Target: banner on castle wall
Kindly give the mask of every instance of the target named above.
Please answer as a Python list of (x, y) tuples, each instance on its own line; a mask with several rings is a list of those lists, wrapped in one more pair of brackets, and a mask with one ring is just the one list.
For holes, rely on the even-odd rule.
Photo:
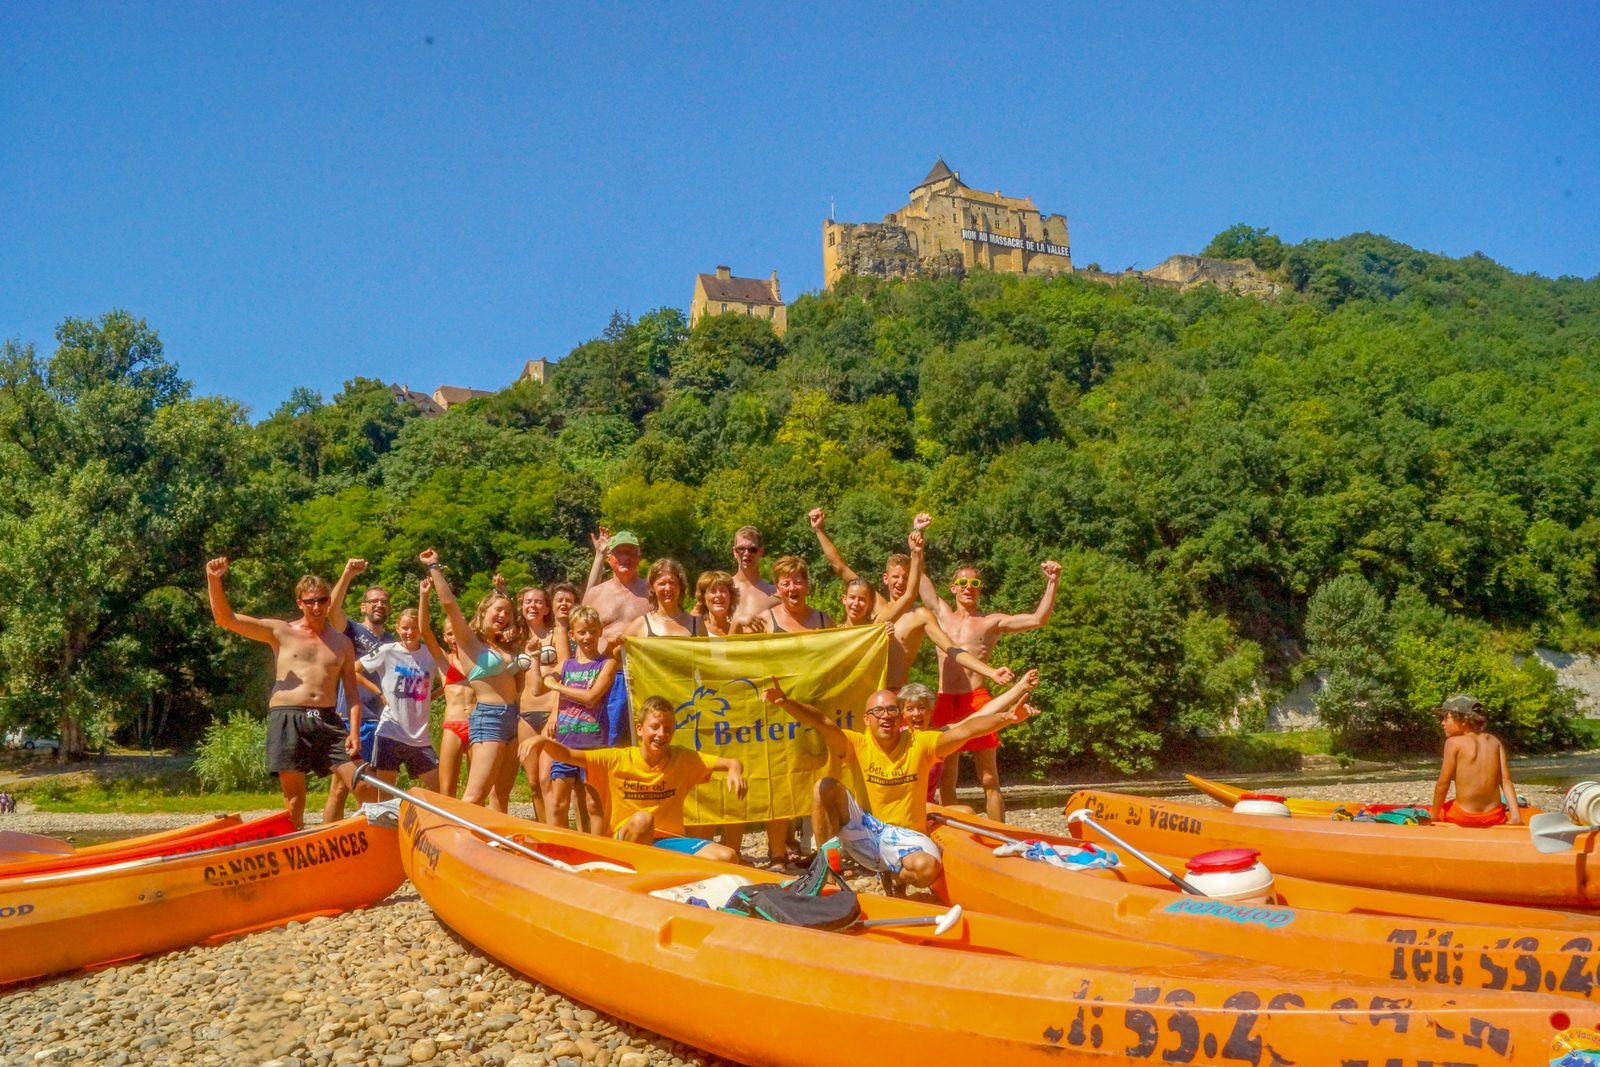
[(998, 234), (983, 230), (961, 228), (960, 233), (962, 239), (1004, 247), (1020, 249), (1025, 251), (1066, 257), (1070, 258), (1070, 247), (1046, 242)]
[(749, 786), (745, 798), (737, 798), (727, 791), (720, 776), (692, 792), (685, 807), (686, 824), (713, 825), (798, 817), (810, 814), (813, 784), (832, 760), (818, 733), (762, 699), (774, 676), (791, 698), (812, 705), (846, 729), (861, 729), (862, 710), (871, 694), (884, 686), (887, 657), (887, 634), (883, 626), (863, 626), (798, 633), (739, 635), (726, 638), (627, 638), (625, 668), (630, 703), (635, 711), (650, 696), (663, 696), (675, 706), (677, 731), (673, 744), (713, 755), (740, 759)]

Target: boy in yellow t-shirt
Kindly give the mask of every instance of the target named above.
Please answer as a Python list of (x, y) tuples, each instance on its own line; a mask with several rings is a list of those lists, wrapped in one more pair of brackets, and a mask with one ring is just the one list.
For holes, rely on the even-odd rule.
[[(1030, 670), (1005, 693), (992, 699), (972, 715), (943, 731), (901, 731), (901, 708), (892, 690), (880, 690), (871, 696), (865, 709), (869, 724), (868, 731), (845, 730), (815, 708), (787, 697), (774, 677), (763, 698), (818, 732), (832, 754), (844, 761), (854, 786), (854, 791), (830, 776), (819, 780), (814, 790), (813, 811), (814, 832), (819, 843), (835, 836), (856, 863), (920, 889), (934, 884), (942, 870), (942, 853), (925, 833), (927, 784), (933, 765), (971, 739), (1028, 719), (1029, 712), (1022, 701), (1037, 684), (1038, 670)], [(857, 801), (857, 793), (867, 803), (865, 812)]]
[(747, 789), (741, 763), (737, 759), (713, 757), (670, 745), (676, 726), (673, 706), (662, 697), (654, 696), (644, 700), (635, 723), (638, 747), (572, 750), (554, 739), (554, 715), (541, 734), (522, 742), (518, 756), (523, 761), (541, 745), (548, 749), (553, 759), (583, 766), (592, 776), (600, 775), (608, 831), (617, 839), (636, 842), (725, 862), (739, 863), (739, 852), (709, 840), (685, 836), (683, 807), (689, 792), (720, 771), (725, 773), (727, 791), (742, 797)]

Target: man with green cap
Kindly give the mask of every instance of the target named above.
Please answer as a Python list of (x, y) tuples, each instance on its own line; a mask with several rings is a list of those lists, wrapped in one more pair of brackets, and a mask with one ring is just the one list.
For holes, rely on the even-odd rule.
[[(639, 539), (632, 531), (620, 530), (613, 533), (602, 527), (593, 538), (596, 556), (588, 589), (582, 603), (599, 613), (602, 629), (602, 649), (609, 652), (615, 650), (619, 656), (618, 672), (607, 698), (602, 722), (604, 745), (621, 747), (633, 744), (626, 686), (620, 658), (622, 634), (635, 619), (649, 612), (651, 607), (647, 585), (639, 573), (642, 554)], [(596, 583), (602, 558), (610, 566), (612, 578)]]

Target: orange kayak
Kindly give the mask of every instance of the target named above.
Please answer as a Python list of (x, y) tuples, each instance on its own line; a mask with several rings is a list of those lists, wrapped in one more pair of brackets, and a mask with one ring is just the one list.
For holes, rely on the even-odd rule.
[[(1498, 903), (1586, 911), (1600, 907), (1600, 881), (1590, 878), (1591, 854), (1597, 849), (1596, 834), (1580, 836), (1570, 852), (1540, 854), (1528, 839), (1525, 825), (1520, 835), (1497, 829), (1472, 829), (1443, 824), (1420, 832), (1418, 827), (1378, 823), (1243, 815), (1213, 807), (1104, 791), (1079, 790), (1066, 801), (1067, 813), (1084, 807), (1131, 844), (1145, 850), (1181, 855), (1234, 846), (1256, 849), (1273, 873), (1345, 884)], [(1072, 835), (1103, 843), (1093, 830), (1075, 826)]]
[[(1353, 815), (1366, 810), (1383, 810), (1366, 802), (1350, 800), (1319, 800), (1307, 798), (1285, 797), (1284, 801), (1293, 816), (1333, 817), (1340, 809)], [(1263, 791), (1223, 783), (1187, 773), (1184, 778), (1200, 792), (1231, 809), (1244, 795)], [(1543, 809), (1530, 805), (1522, 805), (1520, 810), (1525, 820), (1533, 814), (1541, 813)], [(1504, 825), (1494, 828), (1526, 832), (1525, 827)], [(1420, 807), (1427, 807), (1429, 803), (1425, 802)]]
[(321, 915), (335, 914), (381, 901), (403, 881), (393, 828), (371, 825), (363, 816), (283, 836), (173, 856), (157, 856), (0, 880), (0, 983), (109, 963)]
[[(1275, 876), (1271, 898), (1259, 903), (1231, 903), (1188, 895), (1104, 837), (1096, 841), (1120, 856), (1116, 867), (1076, 870), (994, 852), (1004, 839), (1021, 837), (1075, 850), (1078, 840), (991, 822), (978, 816), (931, 808), (930, 831), (943, 850), (944, 877), (934, 889), (943, 900), (977, 910), (1029, 920), (1064, 923), (1127, 937), (1290, 966), (1314, 959), (1316, 967), (1371, 981), (1391, 980), (1412, 988), (1483, 990), (1510, 992), (1544, 991), (1594, 1002), (1600, 945), (1592, 915), (1457, 900)], [(1166, 870), (1184, 875), (1186, 858), (1151, 854)]]
[[(1421, 987), (1398, 995), (1393, 985), (1255, 963), (1086, 931), (975, 913), (961, 914), (941, 935), (933, 925), (856, 927), (836, 933), (774, 923), (653, 896), (727, 873), (761, 883), (780, 876), (539, 824), (415, 790), (402, 804), (400, 856), (413, 883), (441, 920), (485, 952), (563, 993), (662, 1034), (743, 1063), (810, 1066), (819, 1062), (1124, 1064), (1329, 1064), (1338, 1052), (1347, 1064), (1450, 1064), (1456, 1067), (1546, 1063), (1556, 1029), (1600, 1023), (1600, 1013), (1585, 1004), (1538, 994), (1507, 995)], [(559, 870), (510, 850), (418, 805), (428, 803), (570, 865), (612, 864), (620, 870)], [(864, 893), (860, 900), (864, 920), (933, 920), (940, 907)]]
[(41, 854), (37, 858), (20, 860), (0, 865), (0, 879), (26, 874), (37, 874), (155, 856), (174, 855), (279, 836), (292, 832), (294, 828), (287, 811), (282, 811), (242, 822), (237, 814), (224, 816), (191, 826), (97, 846), (59, 855)]

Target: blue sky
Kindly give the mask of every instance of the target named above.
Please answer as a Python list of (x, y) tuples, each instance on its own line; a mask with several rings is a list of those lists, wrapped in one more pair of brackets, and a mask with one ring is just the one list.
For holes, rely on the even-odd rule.
[(494, 389), (513, 381), (527, 357), (557, 358), (604, 327), (611, 311), (689, 305), (694, 274), (726, 262), (739, 275), (780, 274), (787, 299), (821, 285), (820, 224), (834, 203), (840, 220), (875, 221), (898, 206), (939, 155), (976, 187), (1032, 196), (1041, 209), (1068, 214), (1075, 261), (1119, 269), (1194, 250), (1234, 221), (1268, 227), (1289, 241), (1368, 230), (1453, 256), (1480, 251), (1520, 271), (1600, 275), (1600, 5), (1166, 5), (541, 5), (533, 4), (9, 4), (0, 29), (0, 334), (53, 352), (56, 323), (121, 306), (149, 320), (196, 391), (234, 396), (263, 418), (301, 384), (330, 395), (360, 374), (430, 389), (442, 382)]

